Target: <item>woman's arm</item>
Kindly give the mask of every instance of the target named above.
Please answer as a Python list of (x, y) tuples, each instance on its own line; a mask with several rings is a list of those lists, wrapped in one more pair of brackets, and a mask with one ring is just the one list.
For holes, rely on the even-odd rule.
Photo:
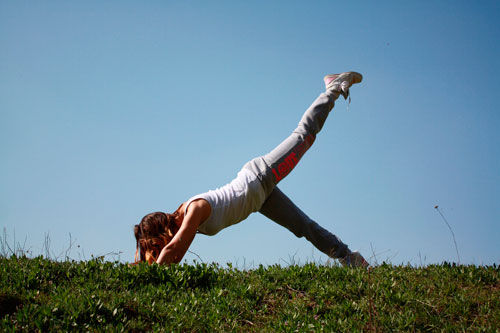
[(195, 237), (198, 226), (210, 216), (211, 210), (211, 205), (206, 201), (202, 199), (191, 202), (189, 206), (180, 228), (172, 239), (162, 250), (157, 260), (157, 264), (165, 264), (178, 263), (181, 261)]

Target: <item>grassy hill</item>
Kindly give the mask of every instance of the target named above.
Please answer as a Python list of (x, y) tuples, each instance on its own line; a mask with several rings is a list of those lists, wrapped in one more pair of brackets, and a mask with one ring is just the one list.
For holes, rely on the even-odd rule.
[(500, 267), (457, 266), (446, 264), (418, 268), (402, 266), (382, 265), (367, 270), (325, 266), (312, 264), (286, 267), (275, 266), (244, 270), (202, 264), (178, 265), (167, 267), (141, 265), (130, 267), (124, 264), (93, 260), (82, 262), (60, 262), (39, 258), (13, 257), (0, 259), (0, 330), (83, 330), (142, 331), (146, 330), (183, 331), (382, 331), (450, 330), (500, 331)]

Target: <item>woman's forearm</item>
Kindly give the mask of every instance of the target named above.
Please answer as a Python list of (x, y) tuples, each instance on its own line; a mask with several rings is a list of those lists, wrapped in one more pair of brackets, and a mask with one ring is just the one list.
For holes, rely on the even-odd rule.
[(162, 250), (158, 258), (157, 263), (160, 264), (164, 264), (179, 263), (182, 259), (187, 251), (193, 240), (195, 236), (196, 232), (194, 232), (188, 228), (183, 228), (175, 235), (171, 242), (168, 243)]
[(156, 262), (159, 264), (164, 264), (166, 265), (174, 263), (178, 263), (182, 260), (183, 256), (173, 249), (168, 249), (166, 245), (162, 250)]

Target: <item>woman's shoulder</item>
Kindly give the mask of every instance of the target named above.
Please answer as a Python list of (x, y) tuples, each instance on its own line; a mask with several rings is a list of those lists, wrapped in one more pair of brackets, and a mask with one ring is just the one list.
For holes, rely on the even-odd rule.
[(202, 198), (194, 198), (184, 203), (184, 207), (185, 215), (189, 214), (188, 213), (202, 217), (202, 221), (203, 220), (209, 217), (211, 212), (211, 207), (210, 203), (206, 200)]
[(200, 208), (208, 206), (209, 208), (210, 206), (210, 204), (206, 199), (202, 198), (193, 198), (195, 199), (190, 199), (190, 200), (185, 202), (184, 204), (186, 209), (194, 207)]

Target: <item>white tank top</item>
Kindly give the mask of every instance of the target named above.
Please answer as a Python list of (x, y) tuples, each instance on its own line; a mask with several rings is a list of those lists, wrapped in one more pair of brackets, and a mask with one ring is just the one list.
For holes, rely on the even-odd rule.
[(250, 214), (259, 210), (266, 199), (265, 193), (260, 181), (249, 169), (244, 168), (238, 173), (237, 177), (228, 184), (220, 188), (197, 195), (189, 199), (185, 207), (185, 215), (191, 202), (200, 198), (205, 200), (211, 205), (211, 215), (198, 227), (198, 231), (207, 235), (215, 235), (221, 230), (229, 226), (240, 222), (249, 216)]

